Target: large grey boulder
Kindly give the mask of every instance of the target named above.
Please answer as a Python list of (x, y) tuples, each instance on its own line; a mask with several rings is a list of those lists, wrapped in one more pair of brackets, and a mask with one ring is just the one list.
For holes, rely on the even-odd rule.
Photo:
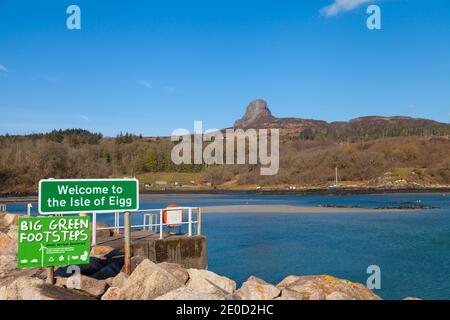
[(125, 286), (119, 289), (119, 298), (125, 300), (151, 300), (166, 293), (183, 286), (183, 283), (171, 274), (165, 270), (149, 260), (146, 259), (140, 263), (129, 277)]
[[(131, 257), (131, 262), (130, 267), (131, 265), (131, 272), (133, 272), (140, 263), (146, 259), (148, 259), (144, 257), (139, 255), (136, 255)], [(123, 266), (121, 270), (121, 272), (125, 272), (125, 267)]]
[(18, 226), (16, 225), (11, 225), (10, 227), (9, 225), (9, 229), (7, 233), (7, 234), (13, 241), (17, 243), (18, 241)]
[(105, 293), (101, 298), (101, 300), (120, 300), (119, 296), (120, 292), (120, 288), (116, 287), (109, 287)]
[(93, 297), (98, 298), (102, 296), (105, 292), (107, 290), (108, 286), (104, 280), (99, 280), (82, 275), (74, 275), (66, 279), (65, 285), (67, 288), (79, 290)]
[(18, 219), (21, 217), (27, 217), (27, 216), (15, 214), (14, 214), (9, 213), (5, 214), (2, 220), (3, 220), (3, 224), (11, 226), (12, 225), (17, 225), (18, 223)]
[(114, 287), (121, 288), (125, 286), (128, 280), (128, 275), (123, 272), (121, 272), (116, 276), (112, 279), (112, 281), (111, 286)]
[(189, 274), (186, 269), (185, 269), (181, 266), (178, 264), (166, 262), (161, 262), (163, 263), (158, 263), (157, 265), (173, 275), (174, 276), (181, 282), (185, 285), (189, 279)]
[(273, 285), (268, 283), (263, 280), (253, 276), (250, 276), (247, 281), (243, 283), (242, 287), (235, 293), (243, 300), (270, 300), (275, 298), (279, 296), (282, 291)]
[(342, 292), (338, 292), (336, 291), (331, 293), (327, 295), (326, 296), (325, 300), (356, 300), (355, 298), (348, 295)]
[(298, 293), (302, 300), (380, 300), (381, 298), (375, 294), (369, 289), (361, 284), (352, 282), (326, 275), (320, 276), (288, 276), (276, 286), (282, 290), (281, 298), (293, 297), (292, 291)]
[(17, 253), (17, 242), (6, 233), (2, 232), (0, 232), (0, 255), (5, 255)]
[(13, 254), (9, 254), (5, 255), (0, 255), (0, 278), (6, 277), (12, 271), (17, 269), (17, 256)]
[(304, 300), (304, 297), (302, 293), (298, 292), (288, 288), (284, 288), (281, 292), (281, 296), (276, 299), (287, 300)]
[(81, 294), (71, 290), (65, 289), (52, 285), (46, 284), (44, 280), (33, 277), (22, 276), (7, 285), (0, 287), (0, 300), (88, 300), (93, 299), (86, 295)]
[(176, 289), (154, 299), (157, 300), (224, 300), (224, 298), (210, 293), (200, 292), (193, 291), (192, 289), (186, 287), (183, 287)]
[(188, 269), (189, 276), (189, 280), (186, 285), (186, 286), (194, 291), (199, 292), (203, 292), (213, 294), (222, 297), (228, 296), (230, 294), (234, 293), (236, 289), (236, 282), (223, 276), (220, 276), (212, 272), (207, 270), (195, 269)]
[(90, 254), (90, 255), (95, 257), (100, 256), (105, 256), (115, 250), (115, 248), (105, 245), (97, 245), (93, 247), (92, 248)]

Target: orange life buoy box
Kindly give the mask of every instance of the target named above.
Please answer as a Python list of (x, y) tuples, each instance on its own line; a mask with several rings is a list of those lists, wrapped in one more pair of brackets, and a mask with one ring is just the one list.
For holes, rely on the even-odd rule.
[[(166, 224), (168, 220), (167, 216), (168, 214), (168, 210), (164, 210), (163, 213), (163, 223)], [(175, 204), (169, 204), (166, 208), (166, 209), (173, 208), (178, 208), (179, 206)], [(168, 227), (173, 229), (176, 228), (180, 227), (180, 225), (168, 225)], [(181, 211), (180, 215), (180, 221), (182, 221), (182, 210), (179, 211)]]

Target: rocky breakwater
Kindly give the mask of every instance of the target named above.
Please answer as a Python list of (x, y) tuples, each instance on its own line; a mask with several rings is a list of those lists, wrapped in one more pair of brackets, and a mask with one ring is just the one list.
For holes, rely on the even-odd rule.
[(177, 264), (165, 262), (155, 263), (144, 257), (136, 256), (132, 257), (132, 273), (128, 276), (123, 271), (123, 255), (112, 247), (98, 246), (92, 248), (90, 264), (80, 266), (81, 274), (75, 275), (66, 267), (55, 268), (56, 281), (54, 285), (46, 283), (46, 272), (45, 268), (17, 269), (17, 216), (2, 213), (0, 217), (0, 300), (54, 300), (77, 299), (126, 300), (271, 300), (275, 299), (282, 300), (379, 300), (379, 297), (363, 285), (329, 276), (289, 276), (275, 286), (253, 275), (238, 288), (235, 281), (207, 270), (184, 268)]

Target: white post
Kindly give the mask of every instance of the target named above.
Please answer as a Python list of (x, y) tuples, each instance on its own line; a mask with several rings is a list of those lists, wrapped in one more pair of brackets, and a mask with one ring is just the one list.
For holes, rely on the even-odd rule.
[(31, 216), (31, 211), (32, 205), (33, 204), (29, 203), (27, 205), (27, 216)]
[(189, 208), (188, 215), (188, 236), (192, 236), (192, 208)]
[(159, 220), (160, 224), (159, 228), (160, 230), (160, 239), (163, 239), (163, 211), (164, 210), (160, 209), (160, 222)]
[(95, 246), (96, 244), (96, 213), (93, 213), (92, 230), (92, 245)]
[(201, 234), (201, 208), (198, 208), (197, 215), (197, 235), (200, 236)]

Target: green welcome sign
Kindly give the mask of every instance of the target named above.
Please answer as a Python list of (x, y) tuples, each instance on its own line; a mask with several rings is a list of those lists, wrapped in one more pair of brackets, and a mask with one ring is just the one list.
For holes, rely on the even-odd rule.
[(18, 223), (18, 268), (44, 267), (78, 264), (88, 264), (90, 261), (90, 218), (87, 216), (66, 216), (62, 217), (35, 217), (19, 218)]
[(68, 213), (93, 212), (98, 213), (104, 212), (125, 211), (137, 211), (139, 208), (139, 183), (137, 179), (46, 179), (39, 182), (39, 210), (40, 214)]

